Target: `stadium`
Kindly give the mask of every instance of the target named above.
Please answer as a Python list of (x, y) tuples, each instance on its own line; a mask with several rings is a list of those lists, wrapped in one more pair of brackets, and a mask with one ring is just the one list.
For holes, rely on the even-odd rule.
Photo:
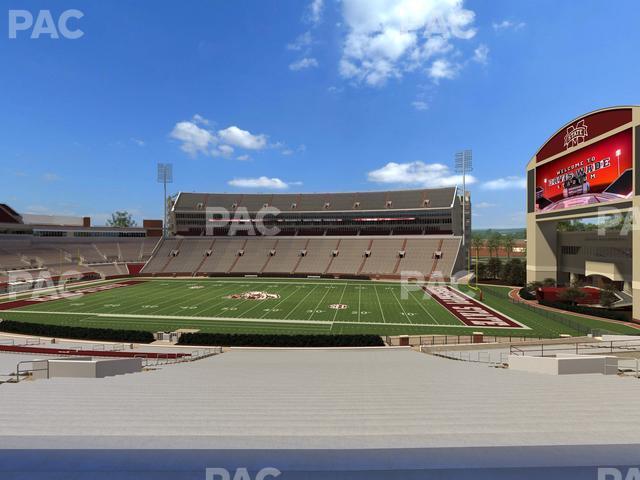
[[(142, 227), (91, 227), (91, 218), (23, 215), (3, 203), (1, 230), (0, 362), (5, 410), (46, 417), (50, 420), (20, 426), (3, 415), (0, 432), (11, 437), (10, 448), (44, 448), (47, 468), (60, 473), (78, 458), (95, 466), (95, 449), (104, 449), (120, 476), (134, 466), (113, 447), (136, 450), (136, 468), (177, 468), (180, 478), (197, 478), (210, 462), (230, 468), (235, 465), (223, 452), (233, 449), (242, 462), (259, 472), (264, 464), (296, 478), (365, 472), (368, 478), (388, 478), (398, 472), (384, 461), (405, 454), (399, 466), (433, 473), (433, 458), (455, 445), (456, 455), (435, 470), (443, 473), (463, 461), (473, 476), (513, 468), (506, 446), (484, 439), (467, 444), (470, 435), (502, 432), (529, 457), (551, 461), (542, 444), (564, 452), (562, 465), (585, 465), (585, 453), (601, 462), (612, 461), (610, 448), (595, 447), (595, 442), (608, 445), (623, 434), (635, 439), (633, 431), (621, 426), (608, 433), (585, 425), (578, 435), (569, 433), (579, 408), (589, 408), (596, 384), (613, 388), (620, 406), (633, 399), (638, 390), (628, 384), (611, 384), (611, 374), (634, 375), (634, 352), (640, 349), (634, 324), (540, 306), (521, 298), (521, 287), (478, 283), (470, 269), (471, 195), (455, 188), (313, 194), (261, 194), (181, 193), (167, 198), (168, 220), (144, 220)], [(476, 398), (489, 397), (501, 404), (470, 428), (460, 428), (456, 409), (442, 409), (443, 403), (454, 404), (472, 388)], [(554, 415), (523, 420), (522, 411), (537, 411), (536, 397), (522, 394), (531, 389), (572, 399), (557, 406)], [(176, 406), (186, 394), (191, 401), (179, 425), (168, 426), (162, 418), (176, 416)], [(0, 454), (7, 465), (42, 475), (40, 468), (27, 467), (4, 449)], [(347, 457), (347, 470), (330, 468), (339, 455)], [(278, 424), (278, 450), (269, 450), (271, 442), (274, 424)], [(207, 452), (207, 459), (184, 455), (185, 449)], [(257, 388), (264, 392), (258, 405), (248, 392)], [(614, 408), (603, 422), (619, 421)], [(477, 447), (486, 450), (484, 461), (477, 461)], [(144, 406), (128, 409), (117, 407), (119, 402)], [(564, 381), (549, 383), (553, 370)], [(514, 465), (531, 472), (526, 459)], [(587, 430), (590, 440), (576, 451)], [(504, 379), (499, 372), (506, 368), (514, 375)], [(423, 402), (438, 416), (424, 414)], [(214, 401), (199, 391), (217, 392)], [(563, 363), (549, 371), (548, 360)], [(398, 404), (406, 402), (414, 407), (399, 410)], [(47, 399), (45, 406), (35, 400), (39, 395)], [(325, 450), (338, 442), (340, 450)]]
[(639, 220), (640, 122), (637, 88), (640, 4), (624, 0), (618, 5), (586, 0), (578, 8), (571, 2), (471, 2), (463, 0), (193, 1), (185, 7), (169, 0), (71, 3), (13, 1), (7, 8), (0, 44), (3, 62), (0, 164), (0, 480), (387, 480), (398, 479), (479, 480), (628, 480), (640, 478), (640, 290)]
[[(570, 313), (538, 311), (512, 300), (518, 289), (490, 285), (480, 289), (467, 282), (471, 209), (469, 193), (465, 203), (456, 187), (443, 189), (323, 194), (203, 194), (179, 193), (172, 202), (168, 218), (169, 236), (162, 238), (162, 221), (145, 221), (142, 228), (91, 227), (89, 218), (23, 218), (7, 205), (3, 206), (4, 217), (1, 247), (4, 274), (2, 288), (16, 299), (0, 304), (4, 320), (60, 325), (168, 332), (187, 330), (209, 333), (302, 334), (371, 334), (387, 336), (434, 335), (433, 342), (480, 333), (493, 336), (545, 338), (594, 332), (633, 333), (633, 327), (620, 323), (578, 318)], [(65, 292), (31, 298), (32, 290), (62, 284)], [(456, 307), (462, 305), (472, 309), (467, 316)], [(475, 299), (482, 290), (483, 302)], [(97, 292), (92, 282), (102, 287)], [(256, 225), (269, 234), (261, 234)]]

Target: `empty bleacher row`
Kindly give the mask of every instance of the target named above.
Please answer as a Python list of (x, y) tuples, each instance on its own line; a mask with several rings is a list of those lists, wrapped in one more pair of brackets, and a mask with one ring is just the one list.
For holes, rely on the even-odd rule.
[(162, 243), (151, 260), (146, 265), (141, 273), (157, 275), (168, 274), (193, 275), (261, 274), (268, 275), (316, 275), (386, 277), (401, 276), (402, 272), (418, 272), (425, 276), (450, 278), (457, 263), (461, 244), (461, 237), (433, 237), (422, 236), (401, 238), (333, 237), (311, 238), (295, 237), (212, 237), (205, 239), (183, 238), (169, 238)]
[(50, 238), (14, 236), (8, 236), (0, 239), (0, 272), (5, 272), (31, 270), (47, 270), (52, 275), (59, 275), (72, 271), (83, 273), (95, 272), (103, 276), (123, 275), (128, 274), (126, 263), (144, 263), (150, 258), (154, 248), (158, 242), (158, 238)]
[(181, 192), (176, 201), (175, 208), (179, 210), (200, 210), (210, 207), (220, 207), (232, 210), (243, 207), (250, 211), (257, 211), (265, 207), (274, 207), (284, 212), (289, 211), (338, 211), (400, 209), (416, 209), (449, 207), (453, 204), (456, 188), (449, 188), (390, 191), (335, 193), (300, 194), (214, 194)]

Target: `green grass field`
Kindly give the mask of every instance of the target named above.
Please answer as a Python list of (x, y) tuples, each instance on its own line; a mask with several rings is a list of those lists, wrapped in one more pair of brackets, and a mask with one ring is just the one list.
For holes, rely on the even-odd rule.
[[(482, 328), (466, 326), (440, 304), (420, 291), (409, 291), (404, 299), (399, 283), (302, 279), (236, 279), (156, 279), (107, 291), (40, 303), (0, 312), (2, 318), (29, 322), (94, 327), (156, 331), (168, 331), (180, 328), (191, 328), (206, 332), (233, 333), (309, 333), (316, 334), (339, 333), (373, 333), (383, 335), (410, 334), (437, 334), (464, 335), (480, 329), (489, 335), (533, 336), (556, 337), (561, 333), (577, 335), (581, 332), (567, 326), (544, 312), (538, 312), (511, 302), (507, 296), (509, 289), (501, 287), (482, 287), (492, 291), (483, 298), (488, 305), (530, 328)], [(625, 325), (582, 319), (573, 315), (561, 314), (562, 318), (583, 323), (589, 327), (624, 333), (638, 333)], [(227, 298), (247, 291), (259, 291), (275, 294), (278, 298), (259, 300)], [(345, 309), (331, 309), (334, 304), (346, 305)]]

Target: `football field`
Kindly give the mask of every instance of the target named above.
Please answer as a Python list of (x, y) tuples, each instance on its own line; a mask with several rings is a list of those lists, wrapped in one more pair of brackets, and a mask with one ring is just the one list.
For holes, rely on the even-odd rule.
[[(491, 335), (532, 336), (556, 336), (560, 333), (578, 334), (564, 325), (507, 300), (508, 289), (497, 287), (499, 295), (486, 295), (483, 302), (473, 300), (474, 291), (461, 291), (449, 286), (430, 287), (429, 294), (417, 287), (405, 289), (398, 283), (363, 281), (299, 279), (228, 278), (224, 279), (174, 279), (128, 280), (110, 283), (94, 288), (80, 288), (58, 294), (0, 304), (0, 318), (22, 321), (91, 327), (156, 331), (172, 331), (180, 328), (222, 333), (310, 333), (314, 334), (343, 333), (373, 333), (383, 335), (408, 334), (468, 334), (479, 329)], [(603, 322), (593, 321), (595, 329)]]

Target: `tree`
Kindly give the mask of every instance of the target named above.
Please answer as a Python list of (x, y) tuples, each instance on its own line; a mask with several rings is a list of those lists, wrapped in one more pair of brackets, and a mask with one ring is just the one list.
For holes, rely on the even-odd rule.
[(500, 276), (502, 268), (502, 263), (500, 259), (496, 257), (491, 257), (487, 263), (486, 272), (488, 277), (492, 279), (498, 279)]
[(472, 248), (475, 249), (476, 253), (476, 257), (480, 257), (479, 256), (480, 249), (484, 246), (484, 241), (481, 236), (477, 234), (473, 234), (471, 241)]
[(567, 287), (560, 292), (558, 296), (561, 301), (574, 305), (578, 303), (582, 298), (586, 297), (586, 293), (582, 289), (576, 285), (572, 285)]
[(501, 274), (500, 276), (501, 280), (508, 281), (508, 278), (510, 278), (513, 265), (511, 261), (506, 261), (503, 265), (501, 269)]
[(137, 225), (132, 216), (129, 212), (125, 211), (117, 211), (111, 215), (111, 218), (106, 221), (106, 225), (110, 227), (126, 228), (130, 227), (134, 227)]
[(499, 233), (495, 232), (493, 232), (490, 236), (487, 242), (487, 246), (488, 246), (490, 257), (493, 257), (493, 253), (495, 253), (497, 257), (498, 256), (498, 252), (501, 244), (501, 237)]
[(503, 238), (502, 242), (505, 249), (506, 250), (507, 258), (510, 259), (511, 254), (515, 245), (515, 239), (513, 235), (509, 234)]
[(541, 288), (545, 285), (541, 282), (539, 281), (533, 281), (528, 283), (527, 282), (526, 289), (527, 291), (533, 294), (535, 294), (539, 288)]
[(484, 263), (479, 263), (477, 269), (478, 279), (477, 277), (476, 282), (479, 280), (484, 280), (488, 278), (487, 273), (487, 265)]
[(524, 285), (526, 278), (526, 271), (525, 266), (520, 259), (511, 259), (509, 262), (510, 266), (509, 275), (504, 279), (508, 284), (513, 285), (520, 286)]
[(555, 287), (556, 285), (556, 280), (552, 278), (545, 278), (542, 283), (542, 286), (547, 287)]

